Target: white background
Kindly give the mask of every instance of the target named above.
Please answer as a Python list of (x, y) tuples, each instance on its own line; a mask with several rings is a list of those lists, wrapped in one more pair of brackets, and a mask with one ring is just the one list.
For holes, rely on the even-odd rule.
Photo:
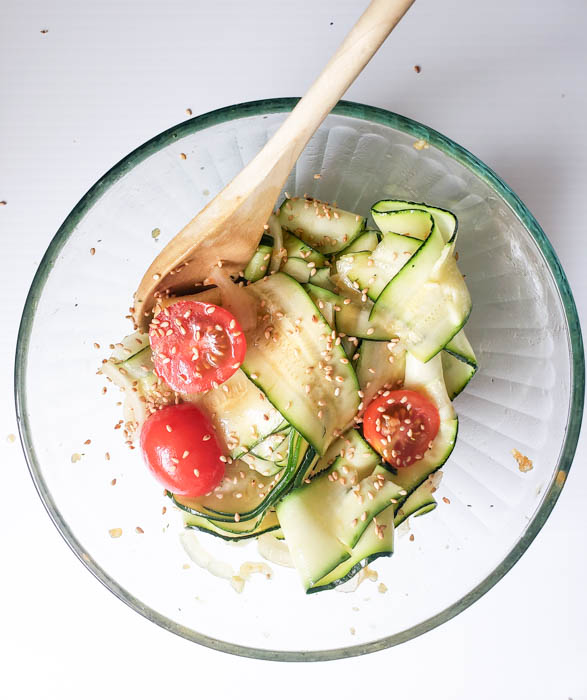
[[(207, 650), (165, 632), (127, 608), (97, 582), (73, 556), (49, 520), (33, 488), (18, 442), (10, 444), (6, 436), (17, 432), (12, 403), (12, 375), (14, 342), (25, 296), (39, 260), (62, 220), (93, 182), (131, 149), (184, 118), (188, 106), (196, 115), (221, 106), (259, 98), (302, 94), (365, 6), (367, 0), (100, 0), (0, 0), (0, 201), (0, 250), (3, 310), (0, 353), (0, 461), (4, 494), (0, 515), (0, 698), (151, 698), (175, 695), (242, 698), (331, 696), (343, 700), (379, 694), (389, 698), (587, 700), (587, 634), (585, 508), (587, 500), (586, 447), (584, 435), (566, 486), (548, 523), (523, 558), (495, 588), (456, 619), (414, 641), (371, 656), (324, 664), (288, 665), (242, 659)], [(585, 129), (587, 114), (586, 0), (419, 0), (346, 96), (416, 118), (453, 138), (494, 168), (527, 204), (547, 232), (567, 271), (584, 325), (587, 318), (586, 232), (587, 152)]]

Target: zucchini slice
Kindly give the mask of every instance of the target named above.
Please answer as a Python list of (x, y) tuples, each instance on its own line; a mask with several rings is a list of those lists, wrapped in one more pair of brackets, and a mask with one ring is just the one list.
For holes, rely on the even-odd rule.
[(129, 335), (125, 336), (121, 342), (116, 344), (109, 359), (113, 363), (122, 363), (127, 361), (140, 352), (149, 346), (149, 334), (137, 331)]
[(287, 233), (284, 237), (284, 246), (287, 252), (287, 258), (299, 258), (308, 262), (314, 263), (317, 268), (321, 268), (325, 266), (326, 262), (326, 257), (322, 254), (312, 248), (292, 233)]
[(250, 293), (256, 297), (265, 314), (255, 330), (247, 334), (247, 351), (242, 368), (247, 375), (267, 396), (276, 408), (297, 431), (303, 435), (319, 454), (323, 454), (337, 432), (345, 430), (352, 422), (359, 404), (358, 385), (355, 373), (340, 345), (335, 345), (335, 334), (301, 285), (285, 273), (278, 273), (248, 287)]
[(363, 303), (352, 301), (348, 304), (344, 304), (335, 315), (335, 323), (337, 331), (351, 337), (369, 340), (389, 341), (397, 336), (402, 330), (402, 325), (392, 320), (388, 316), (381, 318), (373, 316), (374, 303), (369, 300)]
[(346, 254), (368, 251), (373, 251), (379, 243), (379, 238), (377, 232), (374, 230), (367, 230), (362, 233), (351, 243), (338, 253), (336, 257)]
[[(135, 336), (139, 334), (134, 334), (124, 339), (122, 347), (118, 347), (106, 363), (102, 364), (100, 369), (103, 375), (109, 379), (124, 392), (124, 407), (123, 412), (125, 421), (130, 422), (136, 429), (144, 423), (148, 416), (147, 403), (150, 399), (155, 403), (165, 404), (174, 402), (175, 393), (155, 375), (150, 348), (147, 335), (146, 348), (141, 337), (138, 353), (133, 351), (137, 344)], [(116, 358), (127, 354), (127, 359), (121, 361)]]
[(243, 273), (244, 278), (252, 282), (255, 282), (264, 277), (267, 272), (271, 259), (272, 251), (272, 247), (264, 245), (260, 245), (247, 265)]
[(312, 264), (302, 258), (288, 257), (285, 263), (281, 266), (280, 270), (293, 278), (302, 284), (308, 283), (313, 276), (312, 273), (315, 269)]
[(409, 517), (418, 517), (436, 508), (437, 504), (436, 500), (433, 495), (435, 490), (431, 482), (428, 479), (416, 489), (410, 495), (395, 512), (394, 521), (394, 527), (397, 527)]
[(451, 400), (460, 394), (476, 373), (477, 369), (476, 365), (470, 364), (451, 354), (444, 349), (441, 353), (443, 371), (447, 392)]
[(282, 470), (287, 464), (289, 445), (289, 441), (288, 436), (291, 429), (287, 429), (285, 436), (283, 431), (269, 436), (249, 452), (241, 456), (241, 460), (264, 476), (271, 476)]
[(382, 342), (364, 340), (361, 345), (359, 351), (359, 357), (355, 368), (360, 387), (364, 394), (362, 398), (365, 408), (382, 388), (394, 389), (402, 386), (404, 381), (406, 357), (405, 345), (399, 341)]
[(309, 444), (293, 429), (289, 437), (288, 464), (272, 477), (264, 477), (239, 459), (227, 464), (225, 475), (220, 485), (207, 495), (196, 499), (170, 494), (171, 498), (180, 509), (190, 514), (202, 516), (208, 520), (235, 523), (256, 520), (291, 488), (295, 477), (303, 462)]
[(473, 349), (466, 335), (464, 330), (461, 330), (445, 345), (444, 350), (464, 362), (472, 366), (477, 367), (477, 360)]
[(453, 240), (457, 231), (458, 223), (456, 216), (450, 211), (436, 207), (432, 207), (426, 204), (400, 200), (380, 200), (371, 207), (371, 215), (381, 231), (385, 233), (389, 231), (425, 240), (428, 235), (426, 219), (420, 212), (427, 213), (432, 216), (440, 232), (444, 242), (448, 242)]
[(227, 445), (231, 445), (227, 452), (232, 458), (236, 458), (248, 451), (271, 434), (281, 429), (286, 423), (282, 415), (240, 368), (222, 385), (203, 394), (188, 395), (186, 398), (200, 407), (209, 417), (217, 434)]
[(392, 503), (401, 500), (402, 488), (393, 482), (389, 471), (381, 465), (379, 457), (354, 430), (352, 443), (335, 460), (331, 467), (321, 473), (308, 484), (292, 491), (277, 505), (277, 512), (283, 534), (290, 549), (294, 563), (307, 591), (342, 563), (352, 558), (354, 549), (372, 520)]
[(279, 523), (275, 511), (268, 511), (262, 516), (258, 522), (250, 523), (252, 521), (227, 523), (210, 520), (202, 516), (184, 513), (184, 524), (186, 528), (206, 532), (229, 541), (242, 540), (256, 537), (267, 532), (276, 532), (279, 528)]
[[(386, 286), (409, 261), (412, 256), (422, 244), (421, 240), (394, 233), (387, 233), (372, 253), (365, 252), (354, 254), (347, 274), (349, 279), (358, 283), (361, 290), (366, 292), (370, 299), (375, 301)], [(432, 224), (432, 219), (425, 213), (430, 225)]]
[(313, 285), (317, 286), (333, 291), (334, 287), (330, 277), (330, 268), (324, 267), (325, 268), (316, 269), (316, 274), (310, 277), (310, 281)]
[(394, 507), (390, 505), (381, 513), (371, 521), (352, 551), (349, 558), (336, 567), (305, 591), (309, 594), (331, 589), (351, 579), (363, 568), (381, 556), (389, 556), (393, 555), (394, 535)]
[(334, 253), (340, 251), (360, 235), (365, 226), (365, 218), (357, 214), (349, 212), (311, 198), (285, 199), (279, 210), (279, 222), (284, 229), (296, 235), (314, 249), (323, 254)]
[(343, 298), (328, 289), (309, 283), (304, 285), (304, 288), (307, 292), (312, 300), (318, 307), (331, 329), (335, 328), (335, 313), (341, 306), (343, 302)]
[(371, 312), (370, 320), (385, 323), (392, 319), (397, 319), (404, 324), (405, 330), (402, 334), (406, 339), (409, 351), (424, 363), (438, 353), (465, 324), (471, 309), (471, 297), (454, 259), (454, 237), (446, 244), (440, 229), (434, 219), (430, 234), (406, 264), (388, 283), (378, 297)]
[(282, 463), (286, 462), (289, 446), (289, 442), (288, 437), (292, 427), (288, 427), (270, 435), (252, 448), (250, 453), (262, 459)]

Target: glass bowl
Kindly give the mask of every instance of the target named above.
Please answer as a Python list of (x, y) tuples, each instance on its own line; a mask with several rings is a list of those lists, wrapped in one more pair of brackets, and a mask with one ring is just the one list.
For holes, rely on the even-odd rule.
[[(421, 124), (377, 108), (342, 101), (314, 135), (287, 182), (286, 191), (336, 202), (343, 208), (367, 213), (372, 203), (385, 197), (423, 201), (453, 210), (459, 216), (459, 261), (475, 304), (466, 330), (481, 363), (479, 372), (455, 404), (461, 423), (456, 449), (445, 467), (436, 512), (413, 521), (410, 537), (399, 537), (393, 558), (377, 560), (378, 583), (366, 580), (353, 592), (330, 591), (306, 597), (293, 570), (273, 566), (274, 578), (254, 577), (239, 595), (228, 584), (190, 563), (179, 542), (180, 517), (144, 467), (138, 450), (130, 451), (114, 426), (121, 416), (118, 391), (95, 373), (109, 346), (130, 331), (128, 307), (140, 277), (160, 248), (256, 154), (296, 103), (294, 99), (276, 99), (237, 105), (191, 119), (153, 138), (117, 164), (80, 201), (57, 232), (37, 271), (24, 310), (18, 340), (15, 384), (20, 433), (33, 480), (48, 511), (67, 543), (88, 569), (121, 600), (162, 627), (204, 645), (240, 655), (276, 660), (326, 660), (370, 652), (406, 641), (452, 618), (491, 588), (519, 558), (542, 527), (562, 490), (578, 440), (584, 392), (584, 363), (579, 323), (567, 280), (543, 231), (516, 195), (484, 164), (447, 138)], [(229, 562), (260, 561), (255, 542), (235, 546), (202, 534), (199, 541), (218, 557)], [(523, 474), (511, 454), (514, 447), (534, 461), (534, 469)], [(123, 535), (115, 540), (108, 533), (120, 527)]]

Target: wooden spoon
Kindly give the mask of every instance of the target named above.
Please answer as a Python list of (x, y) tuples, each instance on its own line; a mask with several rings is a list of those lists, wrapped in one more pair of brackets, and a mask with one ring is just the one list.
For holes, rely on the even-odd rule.
[(135, 294), (134, 317), (138, 327), (146, 329), (158, 296), (173, 292), (187, 291), (206, 278), (213, 266), (220, 261), (230, 274), (241, 270), (252, 256), (281, 190), (292, 168), (312, 135), (415, 0), (373, 0), (312, 86), (274, 135), (252, 161), (197, 215), (168, 243), (147, 270)]

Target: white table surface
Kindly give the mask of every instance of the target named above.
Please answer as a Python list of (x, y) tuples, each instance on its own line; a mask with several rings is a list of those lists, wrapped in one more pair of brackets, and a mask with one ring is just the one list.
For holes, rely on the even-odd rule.
[[(33, 488), (18, 441), (10, 445), (6, 436), (17, 432), (12, 401), (13, 349), (22, 307), (36, 266), (56, 229), (84, 192), (115, 162), (151, 136), (184, 119), (188, 106), (196, 115), (221, 106), (262, 97), (301, 95), (364, 7), (367, 0), (248, 0), (52, 0), (2, 0), (0, 14), (0, 199), (8, 203), (0, 209), (3, 317), (0, 351), (0, 457), (5, 495), (0, 512), (1, 569), (0, 698), (158, 698), (175, 694), (221, 698), (328, 696), (345, 699), (383, 691), (386, 697), (425, 699), (585, 700), (587, 696), (587, 631), (585, 518), (587, 446), (584, 433), (564, 492), (544, 529), (514, 569), (482, 599), (449, 623), (405, 645), (365, 657), (323, 664), (291, 665), (237, 658), (202, 648), (160, 629), (126, 607), (96, 581), (75, 558), (49, 520)], [(458, 141), (495, 169), (527, 203), (549, 236), (570, 279), (584, 326), (587, 319), (586, 231), (587, 153), (584, 124), (587, 117), (587, 3), (583, 0), (460, 0), (419, 0), (346, 97), (390, 109), (426, 123)]]

